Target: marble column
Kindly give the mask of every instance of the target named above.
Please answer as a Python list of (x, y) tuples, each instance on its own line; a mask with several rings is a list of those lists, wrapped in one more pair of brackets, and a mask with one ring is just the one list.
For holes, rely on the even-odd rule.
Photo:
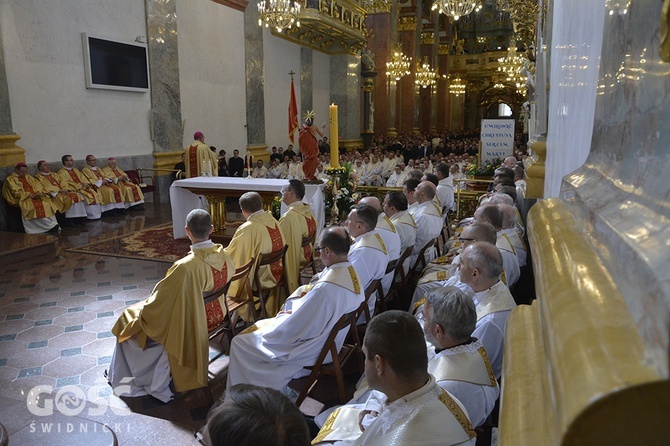
[[(303, 115), (308, 110), (313, 110), (313, 50), (306, 47), (300, 47), (300, 54), (301, 65), (300, 72), (300, 92), (301, 100), (299, 113), (300, 111)], [(301, 121), (300, 117), (299, 115), (299, 121)]]
[(373, 71), (368, 71), (366, 70), (362, 72), (363, 82), (363, 130), (361, 134), (364, 143), (364, 147), (372, 147), (374, 136), (374, 101), (373, 97), (374, 85), (374, 79), (378, 73)]
[(339, 145), (349, 150), (355, 147), (362, 148), (363, 142), (360, 137), (361, 129), (361, 122), (360, 91), (361, 86), (360, 75), (360, 61), (357, 56), (349, 54), (331, 55), (330, 64), (330, 77), (331, 81), (330, 90), (331, 103), (338, 105), (338, 134), (343, 138)]
[[(395, 79), (387, 75), (388, 81), (388, 98), (389, 110), (388, 127), (387, 135), (393, 137), (397, 136), (396, 121), (396, 114), (397, 104), (396, 99), (397, 83)], [(395, 50), (395, 46), (398, 41), (398, 0), (392, 0), (391, 4), (389, 33), (390, 35), (390, 55)]]
[[(145, 0), (147, 40), (150, 71), (151, 93), (151, 126), (155, 169), (172, 169), (175, 163), (179, 161), (179, 153), (183, 148), (181, 105), (179, 70), (176, 0)], [(156, 178), (160, 201), (169, 201), (168, 191), (171, 183), (171, 176), (166, 174), (158, 174)]]
[(245, 63), (246, 81), (246, 112), (247, 134), (247, 152), (254, 156), (267, 155), (265, 139), (264, 90), (264, 82), (263, 71), (264, 67), (263, 38), (263, 28), (258, 25), (258, 10), (254, 7), (247, 7), (244, 14)]
[(25, 162), (25, 150), (17, 146), (16, 141), (21, 138), (12, 131), (12, 124), (10, 102), (5, 66), (4, 53), (4, 43), (2, 37), (2, 33), (0, 28), (0, 167), (14, 166), (19, 162)]
[[(422, 23), (421, 19), (422, 13), (422, 0), (417, 0), (416, 9), (418, 16), (417, 26), (416, 27), (413, 38), (413, 42), (415, 50), (414, 53), (415, 54), (414, 59), (415, 67), (421, 64), (422, 59), (421, 54), (421, 37)], [(415, 84), (414, 86), (413, 119), (413, 124), (412, 133), (416, 135), (420, 134), (420, 117), (421, 101), (420, 94), (422, 88)]]
[(154, 152), (178, 151), (182, 149), (182, 126), (179, 69), (177, 20), (176, 11), (176, 0), (146, 0), (147, 39), (149, 50), (149, 58), (151, 81), (152, 118), (153, 128)]

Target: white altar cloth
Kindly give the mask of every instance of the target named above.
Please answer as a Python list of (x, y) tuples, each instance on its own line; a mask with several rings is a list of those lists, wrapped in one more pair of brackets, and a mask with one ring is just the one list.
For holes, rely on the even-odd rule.
[[(240, 195), (246, 191), (280, 192), (282, 187), (289, 184), (287, 179), (253, 179), (230, 177), (196, 177), (172, 182), (170, 189), (170, 199), (172, 211), (173, 235), (175, 239), (186, 237), (184, 228), (186, 217), (191, 210), (198, 208), (209, 210), (208, 200), (203, 196), (195, 194), (186, 188), (218, 189), (234, 191), (240, 191)], [(303, 201), (309, 204), (317, 222), (317, 237), (325, 223), (325, 205), (323, 195), (324, 184), (305, 184), (306, 191)], [(283, 216), (287, 208), (282, 202), (281, 212)]]

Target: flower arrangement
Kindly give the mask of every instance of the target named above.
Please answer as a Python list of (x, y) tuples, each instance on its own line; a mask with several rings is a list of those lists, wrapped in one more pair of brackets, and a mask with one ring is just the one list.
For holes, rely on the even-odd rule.
[(469, 177), (485, 177), (489, 180), (493, 176), (495, 171), (502, 163), (502, 159), (498, 158), (488, 160), (483, 163), (479, 167), (475, 164), (469, 164), (466, 169), (466, 175)]
[(279, 196), (275, 196), (273, 199), (271, 206), (271, 211), (274, 218), (278, 220), (281, 218), (281, 208), (282, 200)]
[(337, 214), (336, 219), (340, 221), (344, 220), (348, 214), (352, 205), (355, 204), (359, 194), (355, 192), (357, 187), (357, 183), (354, 175), (351, 169), (351, 163), (345, 163), (340, 167), (333, 167), (325, 169), (324, 172), (331, 176), (325, 185), (324, 189), (325, 199), (325, 214), (328, 216), (332, 215), (333, 205), (335, 204), (337, 208)]

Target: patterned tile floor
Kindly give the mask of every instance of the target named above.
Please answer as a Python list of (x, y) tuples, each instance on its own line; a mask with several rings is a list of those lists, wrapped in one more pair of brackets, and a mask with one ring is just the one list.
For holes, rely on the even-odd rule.
[[(130, 399), (126, 403), (113, 395), (102, 375), (110, 362), (115, 340), (110, 331), (117, 317), (126, 306), (146, 297), (156, 282), (162, 278), (170, 265), (163, 263), (65, 252), (67, 248), (135, 231), (171, 220), (170, 205), (147, 203), (146, 209), (89, 223), (83, 228), (64, 228), (58, 239), (56, 258), (38, 258), (15, 263), (5, 261), (0, 264), (0, 422), (8, 429), (11, 444), (50, 444), (87, 445), (106, 444), (110, 436), (105, 436), (100, 422), (114, 429), (120, 445), (146, 444), (159, 439), (165, 444), (195, 444), (193, 430), (202, 425), (211, 401), (208, 393), (201, 390), (181, 395), (172, 403), (165, 405), (150, 397)], [(217, 367), (225, 367), (225, 357)]]

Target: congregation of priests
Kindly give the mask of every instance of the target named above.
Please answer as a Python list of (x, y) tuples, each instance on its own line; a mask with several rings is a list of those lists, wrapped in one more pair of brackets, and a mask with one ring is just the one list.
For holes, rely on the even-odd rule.
[[(484, 195), (474, 216), (459, 223), (454, 235), (443, 243), (437, 242), (448, 226), (454, 203), (454, 189), (464, 181), (456, 164), (439, 162), (429, 170), (413, 172), (382, 199), (369, 195), (353, 205), (343, 224), (324, 228), (317, 235), (316, 220), (304, 198), (305, 187), (301, 180), (292, 177), (280, 193), (288, 210), (278, 221), (265, 209), (259, 193), (247, 191), (238, 201), (245, 220), (226, 247), (211, 241), (212, 221), (206, 210), (193, 210), (187, 217), (185, 230), (192, 244), (190, 253), (172, 266), (147, 299), (125, 309), (112, 330), (118, 341), (109, 370), (109, 383), (124, 396), (149, 395), (168, 403), (176, 393), (207, 386), (208, 332), (227, 317), (247, 327), (232, 338), (224, 400), (211, 411), (204, 439), (212, 444), (231, 428), (226, 421), (244, 398), (268, 398), (279, 401), (297, 396), (291, 380), (307, 375), (306, 367), (314, 364), (332, 330), (342, 317), (354, 315), (365, 333), (362, 343), (365, 368), (353, 399), (342, 407), (330, 407), (314, 419), (321, 430), (314, 441), (326, 444), (475, 444), (477, 430), (490, 417), (499, 395), (505, 322), (515, 303), (510, 292), (526, 259), (523, 228), (515, 207), (517, 158), (510, 157), (496, 172), (491, 193)], [(287, 249), (282, 261), (254, 267), (249, 276), (253, 294), (267, 297), (227, 315), (224, 296), (206, 305), (198, 296), (228, 284), (236, 270), (262, 255)], [(309, 280), (301, 276), (301, 269), (318, 257), (324, 268)], [(227, 296), (245, 296), (245, 283), (231, 282)], [(341, 330), (333, 340), (338, 351), (344, 343), (349, 330)], [(192, 166), (205, 165), (197, 159), (200, 140), (193, 144)], [(287, 289), (275, 286), (286, 277)], [(382, 298), (393, 291), (393, 298), (387, 302)]]

